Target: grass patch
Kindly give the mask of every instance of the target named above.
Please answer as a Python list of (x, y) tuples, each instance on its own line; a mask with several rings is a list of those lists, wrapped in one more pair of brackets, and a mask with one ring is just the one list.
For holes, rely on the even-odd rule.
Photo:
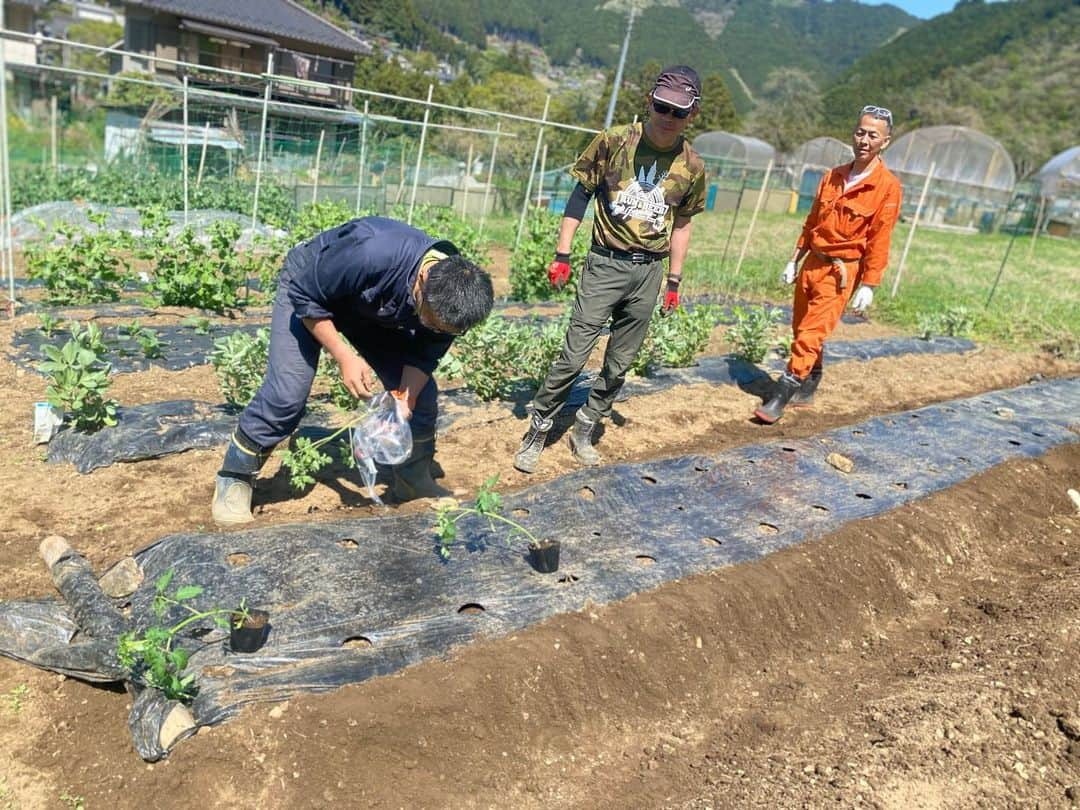
[[(1039, 238), (1029, 261), (1030, 235), (1017, 237), (990, 305), (986, 302), (1010, 240), (1010, 234), (969, 234), (920, 228), (915, 234), (896, 298), (890, 294), (909, 225), (900, 222), (894, 230), (890, 264), (871, 311), (876, 319), (916, 333), (922, 318), (954, 308), (965, 307), (973, 318), (972, 337), (977, 341), (1027, 349), (1047, 347), (1069, 358), (1080, 359), (1080, 239)], [(781, 272), (791, 254), (802, 226), (803, 216), (760, 212), (739, 273), (734, 271), (752, 213), (745, 207), (732, 224), (732, 212), (706, 212), (696, 218), (681, 291), (685, 296), (712, 294), (753, 302), (790, 303), (792, 291), (778, 280)], [(484, 237), (512, 244), (517, 218), (489, 219)], [(581, 228), (592, 228), (588, 219)]]

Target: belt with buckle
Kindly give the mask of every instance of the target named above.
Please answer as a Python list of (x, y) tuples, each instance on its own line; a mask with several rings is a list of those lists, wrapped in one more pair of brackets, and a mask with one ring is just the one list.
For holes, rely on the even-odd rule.
[(848, 285), (848, 273), (846, 265), (857, 260), (845, 260), (838, 257), (834, 257), (817, 250), (811, 249), (812, 254), (816, 257), (833, 265), (834, 270), (839, 274), (840, 280), (840, 290), (845, 290)]
[(592, 244), (590, 251), (599, 255), (609, 258), (627, 261), (636, 264), (644, 264), (662, 260), (668, 257), (668, 252), (657, 253), (649, 252), (631, 252), (612, 249), (596, 244)]

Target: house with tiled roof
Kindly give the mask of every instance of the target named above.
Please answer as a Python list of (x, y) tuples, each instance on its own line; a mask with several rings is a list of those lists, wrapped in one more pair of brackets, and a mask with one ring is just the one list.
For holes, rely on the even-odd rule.
[[(331, 105), (344, 104), (353, 81), (356, 57), (370, 54), (371, 47), (291, 0), (126, 0), (124, 51), (129, 52), (120, 66), (122, 70), (139, 70), (187, 78), (192, 84), (240, 93), (261, 94), (265, 84), (257, 78), (270, 68), (274, 75), (308, 80), (316, 85), (275, 83), (273, 93), (279, 99)], [(209, 68), (218, 68), (248, 76), (227, 75)]]

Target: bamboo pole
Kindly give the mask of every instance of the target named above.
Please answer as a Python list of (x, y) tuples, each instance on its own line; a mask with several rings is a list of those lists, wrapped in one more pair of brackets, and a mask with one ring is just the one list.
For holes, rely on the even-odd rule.
[(907, 255), (915, 233), (924, 204), (936, 167), (936, 162), (932, 161), (921, 191), (912, 223), (907, 235), (897, 271), (891, 290), (890, 297), (895, 299), (906, 262)]
[(1031, 240), (1028, 251), (1027, 260), (1030, 261), (1033, 257), (1037, 237), (1041, 229), (1046, 206), (1046, 197), (1040, 194), (1040, 200)]
[(755, 205), (747, 232), (744, 239), (735, 270), (735, 276), (739, 274), (741, 267), (756, 221), (760, 208), (767, 193), (767, 189), (774, 161), (770, 159), (766, 171)]
[(728, 233), (720, 261), (718, 271), (722, 271), (725, 263), (728, 251), (735, 227), (738, 215), (741, 210), (741, 206), (746, 187), (747, 181), (746, 171), (743, 169), (740, 188)]

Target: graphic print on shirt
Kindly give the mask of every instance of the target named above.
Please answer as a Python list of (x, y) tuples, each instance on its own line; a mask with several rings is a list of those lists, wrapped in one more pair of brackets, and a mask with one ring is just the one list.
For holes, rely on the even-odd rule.
[(669, 207), (665, 201), (663, 191), (659, 185), (667, 175), (667, 170), (657, 176), (658, 168), (655, 160), (647, 172), (644, 167), (639, 168), (637, 178), (633, 180), (623, 189), (619, 191), (610, 207), (611, 215), (623, 220), (636, 219), (646, 221), (654, 230), (661, 231)]

